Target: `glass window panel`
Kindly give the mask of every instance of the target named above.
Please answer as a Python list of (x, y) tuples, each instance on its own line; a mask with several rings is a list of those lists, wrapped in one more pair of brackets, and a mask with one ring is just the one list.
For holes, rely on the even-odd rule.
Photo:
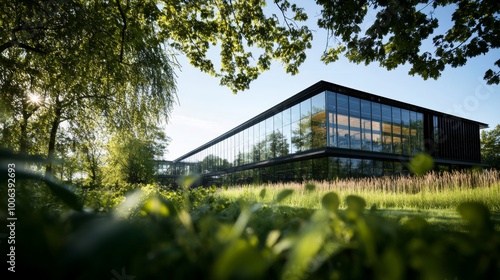
[(372, 119), (377, 120), (381, 120), (382, 113), (381, 110), (381, 104), (379, 103), (373, 102), (371, 103), (372, 111)]
[(265, 142), (266, 149), (266, 154), (265, 158), (266, 160), (271, 158), (274, 156), (272, 155), (273, 151), (271, 149), (271, 143), (273, 135), (273, 118), (271, 117), (267, 119), (266, 120), (266, 135), (264, 140)]
[(371, 102), (367, 100), (361, 100), (361, 114), (362, 118), (367, 119), (371, 119)]
[(311, 98), (308, 98), (300, 103), (301, 117), (301, 119), (310, 119), (311, 111)]
[(394, 167), (394, 174), (401, 174), (402, 172), (402, 164), (399, 162), (395, 162), (393, 163)]
[(402, 153), (402, 149), (401, 142), (402, 142), (401, 138), (402, 128), (401, 113), (401, 109), (396, 107), (392, 107), (392, 119), (393, 127), (392, 125), (393, 143), (393, 150), (392, 148), (393, 153), (401, 154)]
[(244, 160), (245, 164), (250, 162), (249, 157), (249, 143), (250, 135), (248, 127), (246, 130), (245, 128), (245, 135), (244, 148), (243, 146), (244, 152)]
[(300, 103), (301, 109), (301, 119), (299, 124), (300, 128), (300, 132), (295, 135), (301, 139), (296, 139), (300, 151), (304, 151), (310, 149), (311, 149), (312, 140), (311, 111), (311, 100), (310, 98)]
[(411, 111), (410, 114), (410, 153), (411, 155), (415, 155), (416, 154), (417, 140), (417, 113), (413, 111)]
[(361, 138), (360, 105), (360, 98), (349, 97), (349, 112), (350, 138), (349, 140), (351, 149), (361, 149)]
[(291, 109), (291, 121), (292, 123), (297, 121), (301, 119), (300, 106), (300, 104), (295, 104)]
[[(260, 153), (259, 142), (258, 125), (254, 125), (254, 140), (252, 148), (252, 152), (253, 162), (256, 162), (260, 160)], [(258, 134), (255, 134), (256, 133)]]
[(222, 159), (223, 165), (225, 168), (225, 165), (224, 165), (227, 161), (227, 157), (226, 144), (228, 139), (227, 138), (221, 141), (221, 157)]
[(270, 135), (273, 131), (274, 130), (273, 121), (273, 117), (269, 117), (271, 118), (266, 119), (265, 123), (266, 129), (266, 135)]
[(265, 138), (266, 132), (266, 123), (265, 121), (261, 121), (259, 124), (260, 139), (261, 141), (264, 136)]
[(401, 112), (402, 124), (402, 153), (405, 155), (409, 155), (411, 154), (410, 145), (410, 111), (405, 109), (404, 108)]
[(239, 135), (237, 134), (235, 134), (233, 139), (233, 141), (234, 139), (232, 148), (233, 158), (233, 162), (236, 162), (237, 158), (238, 146), (238, 139)]
[(372, 132), (371, 128), (372, 122), (370, 119), (364, 119), (364, 117), (361, 121), (361, 149), (371, 151), (372, 149)]
[(337, 147), (337, 119), (336, 100), (336, 96), (337, 94), (333, 92), (327, 92), (326, 99), (327, 97), (326, 104), (328, 115), (328, 132), (327, 130), (328, 136), (328, 146), (333, 147)]
[(258, 149), (259, 161), (264, 160), (265, 160), (267, 156), (266, 155), (266, 121), (264, 120), (265, 121), (261, 121), (259, 125), (259, 132), (260, 132), (258, 144)]
[(351, 175), (351, 162), (349, 158), (339, 158), (339, 171), (340, 177), (347, 177)]
[(338, 111), (337, 119), (338, 147), (343, 148), (350, 148), (349, 123), (349, 117), (348, 119), (349, 107), (348, 96), (343, 95), (341, 94), (337, 94), (337, 113)]
[(220, 151), (220, 142), (215, 145), (215, 160), (216, 170), (220, 169), (221, 164)]
[(336, 98), (337, 94), (334, 92), (327, 92), (326, 95), (326, 104), (327, 110), (332, 112), (336, 112), (336, 103), (337, 105)]
[(293, 123), (291, 128), (292, 130), (292, 135), (291, 139), (292, 145), (292, 153), (294, 153), (302, 150), (304, 146), (304, 137), (302, 137), (302, 133), (301, 128), (302, 126), (300, 121), (296, 121), (298, 122)]
[(273, 123), (274, 131), (277, 132), (281, 132), (283, 127), (282, 111), (273, 116)]
[(260, 136), (259, 129), (259, 124), (255, 124), (253, 127), (253, 145), (256, 145), (259, 141)]
[(417, 120), (416, 124), (417, 128), (417, 140), (416, 151), (417, 153), (420, 152), (424, 151), (424, 143), (423, 118), (423, 114), (421, 113), (417, 113)]
[(326, 115), (324, 109), (323, 111), (317, 112), (312, 116), (312, 125), (311, 129), (312, 135), (312, 140), (311, 138), (313, 148), (325, 147), (326, 145)]
[(360, 113), (360, 100), (359, 98), (351, 97), (350, 95), (349, 100), (349, 108), (350, 116), (359, 118), (361, 116)]
[(339, 177), (339, 169), (338, 158), (334, 157), (329, 157), (328, 160), (328, 179), (333, 180), (331, 179), (335, 179)]
[(285, 141), (284, 142), (284, 137), (281, 131), (280, 131), (273, 133), (269, 139), (270, 140), (270, 144), (272, 157), (279, 157), (287, 153), (287, 152), (284, 147)]
[(282, 118), (283, 126), (290, 125), (291, 123), (291, 110), (292, 109), (289, 108), (285, 109), (282, 113)]
[(372, 150), (375, 151), (381, 151), (382, 149), (382, 140), (381, 133), (382, 133), (381, 129), (382, 125), (381, 120), (381, 105), (382, 104), (373, 102), (371, 103), (372, 119)]
[(349, 148), (350, 139), (349, 134), (349, 119), (347, 115), (340, 115), (340, 113), (337, 117), (338, 131), (338, 147), (341, 148)]
[(367, 100), (361, 100), (361, 149), (364, 150), (371, 151), (372, 149), (372, 131), (371, 126), (372, 128), (371, 119), (371, 102)]
[(361, 164), (362, 173), (363, 175), (368, 176), (373, 175), (373, 160), (362, 160), (360, 166)]
[(349, 140), (350, 144), (350, 148), (353, 149), (361, 149), (361, 128), (360, 121), (359, 117), (351, 117), (349, 118), (350, 122), (350, 134), (349, 132), (350, 138)]
[(401, 112), (401, 118), (404, 126), (409, 126), (410, 124), (410, 111), (405, 109), (402, 109)]
[(311, 138), (312, 148), (326, 147), (326, 123), (325, 100), (325, 94), (324, 92), (317, 95), (312, 98), (312, 103), (313, 109), (311, 117)]
[[(433, 129), (434, 152), (439, 155), (439, 140), (440, 142), (439, 135), (439, 131), (438, 118), (437, 116), (433, 116)], [(463, 135), (462, 132), (461, 135)], [(460, 128), (462, 127), (461, 125)]]
[(231, 154), (232, 146), (232, 137), (231, 135), (228, 139), (227, 137), (226, 146), (226, 158), (229, 163), (232, 163), (232, 152)]
[(347, 116), (348, 114), (349, 107), (348, 96), (341, 94), (337, 94), (337, 110), (338, 114), (345, 115)]
[(283, 147), (283, 155), (286, 155), (290, 153), (291, 143), (291, 126), (289, 125), (283, 127), (283, 141), (284, 142)]
[(356, 177), (360, 177), (362, 174), (362, 168), (363, 170), (362, 161), (359, 159), (353, 159), (355, 158), (351, 159), (351, 176)]
[(335, 147), (337, 147), (337, 124), (336, 126), (337, 121), (337, 117), (336, 113), (330, 112), (328, 112), (328, 146)]
[(392, 152), (392, 111), (390, 106), (386, 105), (382, 105), (382, 152)]
[(313, 113), (320, 112), (325, 110), (325, 93), (323, 92), (312, 97), (312, 111)]
[(394, 174), (393, 169), (394, 171), (393, 166), (393, 162), (383, 162), (383, 175), (392, 175)]
[(383, 174), (383, 162), (381, 161), (374, 161), (373, 166), (373, 174), (376, 176), (382, 176)]

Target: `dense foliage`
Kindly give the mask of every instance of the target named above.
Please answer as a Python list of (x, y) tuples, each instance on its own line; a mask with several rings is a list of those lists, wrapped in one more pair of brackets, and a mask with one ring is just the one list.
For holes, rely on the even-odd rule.
[(481, 131), (481, 150), (482, 162), (490, 166), (500, 170), (500, 123), (496, 127), (488, 131)]
[[(17, 173), (16, 187), (16, 241), (15, 276), (34, 275), (43, 279), (289, 279), (493, 279), (500, 277), (500, 233), (495, 230), (488, 208), (479, 202), (463, 202), (457, 209), (465, 222), (460, 230), (435, 229), (420, 217), (398, 222), (380, 217), (375, 209), (367, 210), (366, 202), (360, 196), (350, 195), (345, 198), (345, 207), (340, 208), (341, 202), (336, 192), (328, 192), (320, 198), (322, 207), (318, 210), (286, 207), (281, 204), (295, 191), (286, 189), (277, 194), (270, 203), (257, 203), (251, 200), (227, 200), (216, 195), (215, 188), (189, 189), (190, 179), (185, 179), (183, 188), (176, 190), (163, 189), (156, 186), (128, 185), (129, 189), (116, 194), (116, 200), (107, 206), (96, 204), (104, 197), (98, 193), (84, 199), (56, 181), (45, 183), (20, 169)], [(14, 161), (2, 154), (2, 180), (6, 180), (5, 161)], [(8, 211), (2, 202), (0, 216), (5, 220)], [(304, 191), (314, 192), (314, 185), (307, 184)], [(2, 189), (0, 200), (6, 201), (6, 190)], [(262, 199), (269, 195), (264, 189), (258, 194)], [(8, 249), (6, 242), (1, 242), (2, 253)], [(44, 184), (48, 184), (52, 194), (48, 194)]]
[[(405, 64), (411, 66), (408, 74), (419, 75), (425, 79), (431, 78), (437, 79), (446, 67), (461, 67), (470, 59), (487, 53), (500, 47), (499, 33), (500, 29), (500, 7), (495, 0), (468, 1), (454, 0), (420, 0), (416, 1), (394, 0), (362, 0), (358, 1), (342, 0), (318, 0), (317, 2), (322, 8), (318, 24), (322, 28), (327, 29), (335, 44), (327, 49), (321, 59), (326, 63), (336, 61), (339, 55), (344, 54), (351, 62), (368, 64), (374, 62), (379, 62), (380, 66), (390, 70)], [(500, 80), (500, 71), (489, 69), (485, 72), (484, 78), (488, 84), (498, 84)], [(500, 68), (500, 59), (491, 63)]]

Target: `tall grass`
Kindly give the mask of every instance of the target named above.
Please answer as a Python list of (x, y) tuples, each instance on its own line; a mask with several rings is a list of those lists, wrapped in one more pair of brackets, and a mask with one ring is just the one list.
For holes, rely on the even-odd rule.
[[(374, 206), (378, 208), (395, 208), (406, 209), (410, 208), (427, 209), (456, 209), (460, 202), (471, 201), (480, 201), (486, 204), (491, 211), (500, 211), (500, 172), (493, 170), (486, 170), (482, 171), (457, 171), (440, 173), (436, 172), (429, 172), (422, 176), (375, 177), (351, 179), (339, 179), (331, 181), (314, 181), (303, 183), (282, 183), (258, 185), (244, 185), (232, 187), (218, 192), (219, 195), (228, 198), (237, 199), (241, 198), (266, 203), (271, 203), (279, 192), (284, 189), (294, 189), (294, 194), (280, 203), (283, 205), (317, 209), (321, 208), (321, 199), (324, 194), (331, 191), (336, 192), (343, 202), (346, 196), (354, 194), (363, 197), (366, 201), (368, 206)], [(261, 191), (266, 188), (266, 195), (261, 197)], [(346, 207), (343, 203), (340, 207)]]

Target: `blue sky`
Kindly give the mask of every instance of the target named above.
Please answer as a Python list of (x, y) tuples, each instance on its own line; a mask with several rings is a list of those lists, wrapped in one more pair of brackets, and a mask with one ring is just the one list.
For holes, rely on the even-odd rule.
[[(183, 56), (178, 57), (181, 68), (177, 73), (177, 94), (179, 102), (174, 108), (164, 132), (172, 139), (163, 158), (173, 160), (207, 142), (317, 82), (323, 80), (374, 94), (489, 124), (490, 130), (500, 123), (500, 85), (488, 86), (482, 78), (486, 70), (493, 67), (493, 63), (500, 57), (499, 50), (469, 60), (465, 66), (458, 68), (447, 67), (438, 80), (424, 80), (419, 76), (408, 76), (409, 66), (405, 65), (389, 71), (375, 63), (369, 65), (349, 63), (345, 57), (334, 63), (326, 65), (319, 60), (325, 46), (326, 35), (319, 31), (314, 34), (313, 48), (307, 51), (307, 60), (299, 69), (299, 73), (293, 76), (286, 73), (279, 63), (273, 63), (271, 70), (263, 73), (257, 80), (250, 84), (250, 89), (234, 94), (228, 88), (219, 86), (219, 80), (192, 67)], [(220, 59), (214, 55), (213, 60)]]

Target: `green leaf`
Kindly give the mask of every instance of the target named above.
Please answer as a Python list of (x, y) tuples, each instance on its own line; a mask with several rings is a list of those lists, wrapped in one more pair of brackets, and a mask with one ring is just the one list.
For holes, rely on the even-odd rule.
[(483, 203), (479, 202), (464, 202), (459, 205), (457, 209), (461, 216), (466, 222), (468, 227), (472, 234), (475, 234), (491, 232), (493, 228), (492, 223), (490, 219), (490, 213), (488, 208)]
[(340, 202), (339, 198), (337, 194), (332, 192), (328, 192), (330, 193), (325, 194), (322, 199), (322, 204), (323, 208), (327, 210), (332, 212), (336, 212), (338, 210), (340, 203)]
[(264, 258), (262, 254), (246, 240), (238, 240), (229, 245), (219, 257), (217, 258), (213, 267), (213, 279), (218, 279), (222, 280), (227, 279), (258, 279), (262, 277), (264, 272), (270, 263)]
[(346, 199), (347, 209), (354, 212), (359, 214), (363, 212), (366, 206), (366, 203), (364, 199), (358, 196), (352, 195), (350, 195), (346, 197)]
[(420, 153), (413, 157), (408, 164), (408, 169), (409, 167), (410, 171), (417, 175), (422, 175), (433, 168), (434, 164), (434, 162), (431, 156), (425, 153)]

